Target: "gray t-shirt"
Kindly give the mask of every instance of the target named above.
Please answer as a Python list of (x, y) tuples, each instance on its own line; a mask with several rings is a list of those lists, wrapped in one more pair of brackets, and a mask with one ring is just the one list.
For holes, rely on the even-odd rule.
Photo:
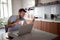
[[(21, 25), (20, 24), (16, 24), (15, 26), (8, 29), (9, 32), (14, 31), (19, 29)], [(18, 16), (16, 15), (11, 16), (8, 20), (8, 21), (12, 23), (16, 21), (18, 18)], [(23, 21), (24, 21), (25, 24), (26, 22), (24, 18), (22, 18), (18, 20)]]

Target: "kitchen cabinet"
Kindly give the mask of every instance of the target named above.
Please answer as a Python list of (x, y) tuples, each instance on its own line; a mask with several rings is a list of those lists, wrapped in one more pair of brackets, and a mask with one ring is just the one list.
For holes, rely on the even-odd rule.
[(60, 4), (60, 0), (36, 0), (35, 5), (36, 6), (45, 6), (49, 5)]
[(56, 1), (58, 0), (42, 0), (39, 2), (43, 3), (47, 3)]
[(22, 0), (22, 7), (25, 8), (34, 7), (35, 5), (35, 0)]
[[(49, 23), (48, 22), (46, 22), (42, 24), (44, 28), (43, 30), (49, 32)], [(43, 24), (45, 24), (43, 25)], [(44, 25), (46, 25), (44, 26)], [(45, 29), (45, 30), (44, 30)]]
[(35, 0), (39, 3), (47, 3), (56, 1), (58, 0)]
[(58, 23), (58, 35), (60, 35), (60, 23)]
[[(35, 20), (33, 27), (34, 28), (41, 30), (42, 30), (41, 23), (42, 22), (36, 21)], [(40, 26), (40, 27), (39, 28), (39, 26)]]
[(51, 33), (55, 34), (60, 35), (60, 23), (52, 22), (40, 21), (35, 21), (33, 27), (34, 28), (40, 30)]
[(57, 34), (57, 23), (52, 22), (50, 23), (49, 24), (49, 32), (52, 33)]

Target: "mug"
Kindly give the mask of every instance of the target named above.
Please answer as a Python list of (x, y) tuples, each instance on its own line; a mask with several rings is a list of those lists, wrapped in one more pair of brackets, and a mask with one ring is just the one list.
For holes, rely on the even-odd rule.
[(24, 21), (20, 21), (21, 23), (22, 26), (24, 23)]

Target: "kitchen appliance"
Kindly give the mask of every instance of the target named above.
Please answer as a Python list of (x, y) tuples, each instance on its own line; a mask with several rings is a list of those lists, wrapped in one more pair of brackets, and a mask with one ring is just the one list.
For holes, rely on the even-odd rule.
[(51, 14), (51, 19), (54, 19), (54, 14)]
[(59, 14), (56, 16), (58, 21), (59, 19), (60, 21), (60, 14)]
[(44, 14), (44, 19), (51, 19), (51, 18), (50, 14)]

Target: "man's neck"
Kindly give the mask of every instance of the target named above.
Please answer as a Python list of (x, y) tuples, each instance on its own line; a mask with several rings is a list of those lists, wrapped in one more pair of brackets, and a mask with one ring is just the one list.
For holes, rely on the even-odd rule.
[(22, 19), (24, 17), (18, 16), (19, 19)]

